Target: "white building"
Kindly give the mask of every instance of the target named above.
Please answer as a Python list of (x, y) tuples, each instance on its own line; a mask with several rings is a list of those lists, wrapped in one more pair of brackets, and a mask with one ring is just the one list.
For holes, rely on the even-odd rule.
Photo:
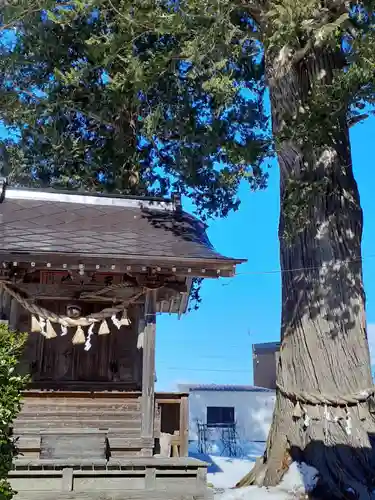
[[(180, 392), (189, 392), (189, 441), (192, 448), (202, 441), (202, 434), (206, 434), (205, 440), (210, 442), (209, 446), (222, 448), (226, 430), (234, 428), (237, 436), (237, 443), (244, 453), (251, 443), (266, 441), (272, 417), (275, 400), (275, 390), (251, 386), (225, 385), (188, 385), (179, 386)], [(221, 450), (213, 449), (213, 452)]]

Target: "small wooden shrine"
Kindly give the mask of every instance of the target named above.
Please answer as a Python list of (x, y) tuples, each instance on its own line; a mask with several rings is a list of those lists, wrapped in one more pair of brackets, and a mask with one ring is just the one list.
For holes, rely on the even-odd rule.
[[(0, 209), (1, 248), (0, 253), (0, 319), (9, 322), (11, 329), (30, 332), (21, 367), (33, 377), (20, 414), (13, 425), (21, 454), (16, 460), (10, 477), (20, 499), (91, 498), (109, 499), (154, 498), (178, 499), (209, 498), (205, 482), (206, 464), (187, 458), (187, 394), (155, 394), (155, 347), (156, 317), (158, 313), (183, 314), (187, 308), (193, 277), (213, 278), (234, 276), (236, 265), (244, 261), (223, 257), (215, 251), (207, 238), (204, 224), (183, 211), (178, 196), (171, 200), (112, 196), (8, 188), (3, 182)], [(174, 434), (166, 448), (162, 437)]]

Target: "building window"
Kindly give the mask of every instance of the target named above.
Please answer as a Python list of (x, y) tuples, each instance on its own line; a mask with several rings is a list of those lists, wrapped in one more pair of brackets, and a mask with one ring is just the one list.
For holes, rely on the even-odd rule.
[(232, 425), (235, 423), (235, 411), (234, 407), (207, 407), (207, 427), (222, 427)]

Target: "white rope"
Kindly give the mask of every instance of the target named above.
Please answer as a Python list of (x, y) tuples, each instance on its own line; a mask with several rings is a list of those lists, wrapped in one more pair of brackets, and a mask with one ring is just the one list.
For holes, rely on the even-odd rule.
[(102, 296), (111, 291), (115, 291), (119, 289), (127, 288), (130, 286), (126, 283), (119, 283), (121, 284), (117, 284), (109, 285), (95, 292), (87, 292), (81, 293), (80, 298), (84, 299), (89, 298), (94, 298)]
[(317, 405), (340, 406), (354, 406), (367, 401), (370, 397), (374, 395), (375, 387), (373, 386), (356, 393), (343, 395), (324, 394), (319, 392), (309, 392), (303, 391), (299, 392), (287, 391), (284, 387), (277, 383), (277, 388), (284, 396), (293, 401), (299, 402), (304, 404)]
[(99, 312), (88, 316), (75, 319), (65, 316), (58, 315), (23, 298), (19, 293), (15, 291), (5, 283), (0, 282), (0, 286), (18, 302), (23, 307), (30, 313), (53, 323), (58, 323), (65, 327), (89, 326), (95, 323), (114, 316), (118, 313), (124, 311), (129, 303), (136, 300), (144, 293), (143, 291), (133, 296), (127, 304), (123, 303), (117, 306), (110, 308), (106, 308)]

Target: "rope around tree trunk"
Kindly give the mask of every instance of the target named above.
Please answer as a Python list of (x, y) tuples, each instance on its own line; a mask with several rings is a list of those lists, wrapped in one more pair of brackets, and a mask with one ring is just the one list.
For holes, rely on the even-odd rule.
[(365, 402), (375, 393), (375, 387), (368, 388), (356, 393), (343, 395), (338, 395), (326, 394), (318, 392), (307, 392), (303, 391), (299, 392), (294, 392), (286, 389), (281, 385), (277, 383), (277, 388), (284, 396), (293, 401), (305, 404), (316, 405), (344, 406), (356, 405), (360, 403)]
[(125, 310), (128, 305), (136, 301), (141, 296), (144, 294), (144, 290), (130, 298), (127, 304), (123, 303), (117, 306), (110, 308), (106, 308), (99, 312), (88, 316), (75, 319), (65, 316), (61, 316), (54, 313), (29, 301), (23, 297), (17, 292), (15, 291), (4, 282), (0, 282), (0, 287), (10, 295), (23, 307), (31, 314), (41, 317), (53, 323), (58, 323), (61, 325), (69, 327), (88, 326), (92, 325), (94, 323), (99, 322), (111, 317), (116, 314)]

